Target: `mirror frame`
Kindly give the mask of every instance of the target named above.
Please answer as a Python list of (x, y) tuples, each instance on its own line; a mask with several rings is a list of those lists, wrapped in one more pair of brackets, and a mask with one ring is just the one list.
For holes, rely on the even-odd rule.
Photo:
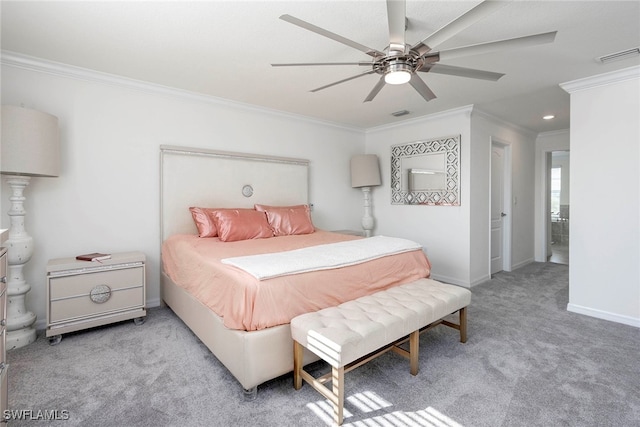
[[(460, 145), (461, 135), (395, 145), (391, 146), (391, 203), (396, 204), (452, 206), (460, 206)], [(436, 190), (414, 191), (407, 191), (402, 189), (402, 158), (411, 157), (431, 154), (445, 154), (445, 188)]]

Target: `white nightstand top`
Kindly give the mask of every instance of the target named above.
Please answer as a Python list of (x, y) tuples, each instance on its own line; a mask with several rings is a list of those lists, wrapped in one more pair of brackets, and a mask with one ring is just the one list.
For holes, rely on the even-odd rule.
[(141, 263), (145, 263), (145, 255), (141, 252), (135, 252), (113, 253), (110, 259), (99, 261), (86, 261), (76, 260), (75, 257), (63, 258), (49, 260), (47, 264), (47, 273), (57, 272), (69, 270), (93, 270), (108, 269), (114, 265)]

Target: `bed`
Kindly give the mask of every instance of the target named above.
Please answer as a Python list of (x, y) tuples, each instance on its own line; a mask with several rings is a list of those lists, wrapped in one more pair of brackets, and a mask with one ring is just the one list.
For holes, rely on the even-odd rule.
[[(301, 235), (290, 235), (246, 241), (221, 242), (218, 237), (200, 238), (189, 208), (196, 206), (242, 209), (253, 209), (254, 205), (281, 206), (309, 205), (308, 184), (309, 164), (308, 160), (216, 151), (163, 145), (160, 149), (161, 291), (162, 301), (183, 321), (240, 383), (248, 398), (255, 397), (258, 385), (293, 370), (293, 345), (289, 322), (296, 315), (316, 310), (423, 277), (428, 277), (430, 266), (423, 251), (410, 248), (401, 253), (360, 262), (346, 267), (282, 274), (267, 278), (254, 277), (235, 262), (252, 261), (266, 253), (286, 251), (287, 257), (297, 250), (301, 257), (309, 257), (306, 252), (327, 244), (334, 248), (363, 244), (363, 238), (319, 230)], [(318, 359), (309, 351), (304, 358), (304, 364)], [(273, 310), (267, 304), (288, 301)], [(348, 271), (347, 278), (338, 275), (338, 270)], [(341, 289), (330, 292), (328, 284)], [(212, 277), (211, 284), (201, 277)]]

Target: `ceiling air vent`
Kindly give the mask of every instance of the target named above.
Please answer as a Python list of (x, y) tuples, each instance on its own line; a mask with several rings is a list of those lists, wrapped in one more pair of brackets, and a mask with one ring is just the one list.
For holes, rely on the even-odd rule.
[(618, 52), (602, 56), (597, 58), (598, 61), (604, 64), (615, 61), (629, 58), (640, 55), (640, 47), (634, 48)]
[(406, 115), (410, 113), (408, 110), (402, 110), (391, 113), (391, 115), (398, 117)]

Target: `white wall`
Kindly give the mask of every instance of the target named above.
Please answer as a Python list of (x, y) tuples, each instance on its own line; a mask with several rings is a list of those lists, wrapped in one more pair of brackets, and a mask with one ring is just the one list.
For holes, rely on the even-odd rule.
[[(381, 162), (382, 186), (373, 189), (373, 208), (377, 226), (373, 233), (409, 238), (422, 244), (432, 264), (432, 277), (444, 281), (469, 286), (469, 276), (470, 254), (469, 245), (470, 219), (470, 176), (468, 172), (470, 167), (470, 118), (471, 106), (460, 109), (404, 122), (400, 125), (384, 126), (368, 130), (366, 138), (366, 152), (372, 154), (377, 154)], [(391, 145), (421, 141), (455, 135), (461, 135), (461, 206), (391, 205)]]
[(471, 245), (472, 253), (471, 278), (474, 284), (490, 278), (490, 230), (491, 148), (494, 141), (511, 147), (505, 152), (511, 152), (511, 198), (505, 202), (505, 209), (508, 214), (506, 225), (510, 224), (511, 244), (510, 264), (505, 270), (509, 271), (523, 266), (533, 261), (534, 247), (533, 243), (534, 233), (534, 219), (533, 215), (535, 132), (510, 124), (476, 109), (472, 117), (472, 139), (473, 155), (471, 163), (472, 171), (472, 193), (471, 204), (472, 210)]
[[(354, 154), (364, 152), (364, 131), (319, 122), (232, 103), (139, 84), (83, 72), (75, 79), (77, 70), (49, 73), (47, 62), (38, 65), (44, 72), (2, 65), (2, 103), (33, 108), (58, 116), (60, 124), (62, 153), (60, 178), (34, 178), (26, 192), (26, 229), (35, 238), (35, 254), (25, 268), (25, 276), (32, 289), (27, 296), (27, 308), (38, 316), (37, 328), (45, 327), (45, 267), (48, 259), (73, 256), (79, 253), (96, 251), (111, 252), (141, 250), (148, 256), (147, 296), (149, 305), (159, 304), (159, 145), (167, 144), (276, 155), (310, 159), (310, 201), (316, 205), (312, 216), (317, 227), (328, 229), (357, 228), (362, 211), (361, 202), (350, 186), (349, 159)], [(9, 227), (8, 215), (2, 211), (2, 227)], [(82, 78), (85, 74), (92, 78), (107, 79), (106, 83)], [(3, 195), (10, 193), (3, 179)], [(3, 208), (8, 210), (9, 202), (3, 201)]]
[[(531, 132), (503, 122), (470, 106), (405, 122), (400, 125), (380, 127), (368, 130), (366, 140), (367, 153), (377, 154), (381, 160), (383, 185), (373, 190), (374, 212), (377, 222), (375, 233), (400, 236), (416, 240), (424, 246), (432, 264), (432, 274), (436, 279), (469, 287), (490, 279), (490, 175), (491, 141), (497, 139), (511, 145), (513, 158), (513, 191), (520, 202), (512, 208), (513, 222), (512, 269), (533, 261), (533, 237), (534, 147), (535, 135)], [(392, 205), (390, 186), (390, 151), (392, 145), (444, 137), (452, 135), (461, 135), (461, 205), (455, 206)]]
[(561, 86), (570, 93), (571, 111), (570, 143), (571, 157), (570, 285), (568, 310), (640, 327), (640, 66), (565, 84)]

